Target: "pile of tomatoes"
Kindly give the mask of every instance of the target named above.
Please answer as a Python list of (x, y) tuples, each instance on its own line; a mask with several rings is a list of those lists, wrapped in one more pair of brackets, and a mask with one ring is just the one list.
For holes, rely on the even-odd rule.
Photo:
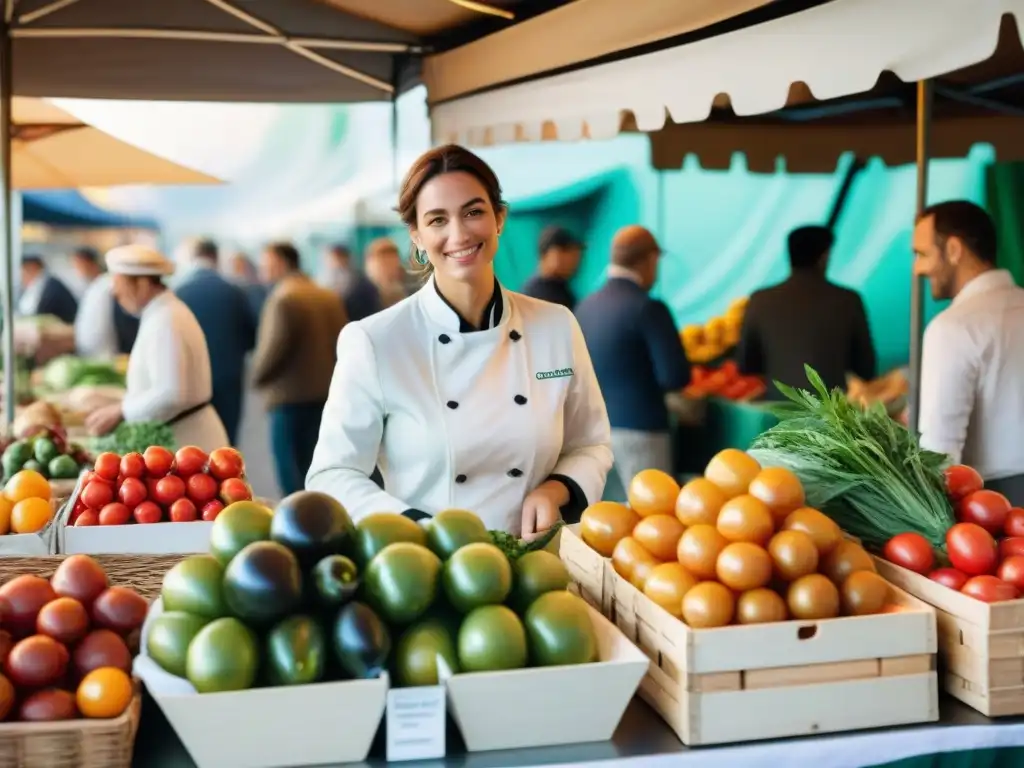
[(603, 501), (586, 509), (581, 520), (581, 537), (591, 548), (611, 560), (616, 572), (666, 611), (695, 628), (774, 622), (789, 619), (816, 620), (845, 615), (863, 615), (892, 610), (889, 584), (876, 573), (874, 561), (861, 546), (845, 538), (837, 524), (818, 510), (805, 506), (805, 492), (798, 478), (785, 468), (762, 468), (751, 455), (729, 448), (713, 457), (702, 476), (680, 487), (671, 476), (658, 470), (645, 470), (634, 476), (628, 491), (629, 506)]
[(235, 448), (217, 448), (208, 455), (198, 447), (186, 446), (173, 453), (161, 446), (150, 446), (142, 453), (130, 453), (120, 456), (114, 453), (102, 453), (96, 459), (93, 470), (83, 478), (81, 491), (72, 510), (68, 524), (78, 526), (145, 524), (169, 522), (213, 521), (224, 507), (234, 502), (252, 499), (252, 490), (245, 480), (243, 457)]
[(883, 554), (887, 560), (976, 599), (989, 603), (1015, 599), (1024, 594), (1024, 509), (1015, 507), (1000, 493), (983, 487), (983, 479), (972, 467), (956, 465), (946, 469), (947, 492), (955, 509), (957, 521), (946, 533), (945, 542), (949, 565), (936, 568), (936, 554), (927, 540), (916, 532), (906, 532), (893, 537), (884, 547)]

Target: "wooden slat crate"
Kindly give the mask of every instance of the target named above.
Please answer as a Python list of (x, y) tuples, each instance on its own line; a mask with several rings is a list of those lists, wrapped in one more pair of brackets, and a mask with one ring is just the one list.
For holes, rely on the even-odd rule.
[(816, 622), (790, 621), (760, 625), (694, 630), (659, 607), (617, 574), (608, 561), (579, 540), (576, 525), (563, 531), (560, 553), (585, 600), (602, 610), (652, 661), (648, 672), (639, 692), (687, 745), (718, 744), (930, 722), (938, 720), (938, 686), (934, 663), (937, 642), (935, 613), (930, 606), (896, 588), (893, 600), (902, 610), (872, 616), (846, 617)]
[(928, 578), (876, 557), (879, 573), (892, 583), (934, 607), (937, 619), (939, 671), (943, 687), (949, 694), (989, 717), (1024, 715), (1024, 599), (988, 604), (948, 588)]

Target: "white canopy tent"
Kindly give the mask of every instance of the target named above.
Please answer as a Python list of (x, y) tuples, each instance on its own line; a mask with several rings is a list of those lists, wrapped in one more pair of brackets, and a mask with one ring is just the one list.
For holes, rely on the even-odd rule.
[[(482, 146), (523, 141), (601, 139), (628, 129), (650, 133), (655, 166), (678, 168), (686, 154), (696, 153), (706, 167), (727, 166), (734, 151), (747, 151), (751, 169), (772, 169), (778, 156), (785, 155), (789, 170), (833, 170), (839, 153), (850, 150), (896, 162), (918, 162), (918, 211), (925, 206), (928, 159), (933, 149), (943, 156), (964, 155), (974, 141), (992, 142), (1002, 159), (1024, 157), (1024, 92), (1024, 53), (1020, 31), (1024, 26), (1024, 0), (831, 0), (779, 18), (651, 52), (639, 52), (589, 66), (439, 99), (429, 77), (445, 69), (429, 59), (424, 69), (432, 96), (431, 112), (434, 141)], [(916, 429), (923, 317), (920, 280), (912, 282), (910, 426)], [(439, 60), (457, 55), (457, 50), (434, 57)], [(901, 85), (916, 82), (916, 94)]]

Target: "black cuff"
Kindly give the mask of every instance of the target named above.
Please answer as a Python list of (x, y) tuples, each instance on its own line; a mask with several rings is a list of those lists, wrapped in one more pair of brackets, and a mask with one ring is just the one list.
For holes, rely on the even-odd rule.
[(410, 508), (401, 513), (403, 516), (417, 522), (421, 520), (431, 518), (432, 516), (418, 509)]
[(546, 479), (559, 482), (565, 486), (569, 494), (569, 501), (559, 509), (563, 520), (570, 525), (579, 522), (582, 513), (588, 505), (588, 500), (577, 482), (567, 475), (553, 474)]

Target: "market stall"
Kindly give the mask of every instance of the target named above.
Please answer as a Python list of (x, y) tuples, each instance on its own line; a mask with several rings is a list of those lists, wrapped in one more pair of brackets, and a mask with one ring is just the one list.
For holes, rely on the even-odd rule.
[[(579, 57), (560, 71), (540, 65), (503, 84), (462, 80), (430, 81), (472, 61), (477, 71), (503, 71), (501, 62), (489, 60), (524, 31), (522, 27), (493, 36), (487, 42), (430, 57), (425, 68), (435, 140), (481, 145), (519, 141), (603, 139), (629, 129), (650, 134), (654, 167), (678, 169), (687, 155), (695, 153), (706, 167), (728, 167), (735, 151), (746, 152), (748, 168), (772, 172), (781, 155), (790, 171), (833, 170), (839, 155), (850, 150), (862, 158), (878, 156), (893, 164), (918, 161), (918, 212), (928, 197), (927, 158), (963, 156), (977, 140), (991, 143), (1003, 160), (1020, 158), (1021, 109), (1017, 89), (1023, 58), (1018, 20), (1024, 18), (1024, 5), (1014, 0), (966, 4), (951, 0), (928, 4), (928, 24), (921, 24), (921, 8), (912, 3), (895, 5), (885, 0), (836, 0), (778, 9), (779, 16), (746, 26), (714, 25), (687, 37), (649, 36), (646, 46), (613, 48), (602, 58)], [(911, 281), (909, 424), (916, 428), (921, 336), (925, 325), (921, 280)]]

